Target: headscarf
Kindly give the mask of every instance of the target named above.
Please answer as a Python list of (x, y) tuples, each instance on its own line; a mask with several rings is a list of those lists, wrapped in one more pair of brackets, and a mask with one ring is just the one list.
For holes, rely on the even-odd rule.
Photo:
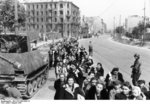
[(137, 90), (138, 92), (139, 97), (140, 96), (142, 92), (141, 93), (141, 89), (137, 86), (135, 86), (131, 89), (133, 90)]

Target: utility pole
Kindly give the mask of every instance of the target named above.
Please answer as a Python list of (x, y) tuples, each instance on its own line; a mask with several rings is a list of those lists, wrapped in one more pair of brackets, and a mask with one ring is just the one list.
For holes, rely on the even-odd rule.
[(114, 37), (116, 37), (116, 25), (115, 21), (116, 21), (114, 16)]
[[(119, 23), (119, 27), (122, 27), (121, 26), (121, 16), (120, 14)], [(120, 35), (121, 39), (122, 37), (122, 32)], [(120, 29), (121, 29), (122, 28), (120, 28)]]
[(144, 45), (144, 41), (145, 31), (145, 17), (146, 13), (145, 12), (146, 8), (145, 3), (146, 5), (146, 1), (144, 1), (144, 16), (143, 20), (144, 18), (143, 24), (144, 22), (144, 28), (142, 38), (142, 45)]
[(15, 0), (15, 32), (17, 36), (18, 34), (18, 11), (17, 4), (17, 0)]

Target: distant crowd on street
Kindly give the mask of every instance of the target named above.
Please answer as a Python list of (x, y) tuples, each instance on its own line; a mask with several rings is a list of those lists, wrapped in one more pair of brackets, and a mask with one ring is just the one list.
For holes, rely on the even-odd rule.
[(123, 73), (120, 72), (118, 67), (114, 67), (109, 73), (106, 73), (106, 77), (104, 76), (105, 70), (101, 62), (98, 62), (96, 66), (92, 65), (94, 64), (93, 58), (92, 60), (93, 54), (93, 48), (92, 43), (90, 40), (88, 50), (87, 50), (81, 45), (80, 47), (78, 40), (74, 38), (70, 38), (72, 39), (65, 39), (54, 44), (50, 45), (49, 58), (49, 65), (50, 67), (54, 67), (55, 71), (56, 79), (54, 83), (54, 87), (56, 91), (55, 94), (54, 99), (57, 100), (146, 100), (150, 99), (150, 82), (148, 87), (146, 87), (145, 82), (146, 84), (145, 80), (140, 79), (141, 74), (141, 66), (140, 57), (139, 53), (134, 55), (135, 60), (133, 65), (131, 65), (131, 76), (128, 76), (132, 78), (132, 83), (131, 83), (125, 79)]

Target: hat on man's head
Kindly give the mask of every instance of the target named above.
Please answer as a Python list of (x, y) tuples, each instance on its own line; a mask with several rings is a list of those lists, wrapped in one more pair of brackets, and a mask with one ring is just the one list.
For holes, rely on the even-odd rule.
[(144, 83), (145, 85), (145, 80), (138, 80), (138, 82), (136, 83), (140, 84)]
[(119, 71), (119, 68), (118, 67), (114, 67), (112, 70), (112, 72), (117, 71)]
[(134, 53), (134, 57), (136, 57), (140, 58), (140, 55), (136, 53), (135, 55)]

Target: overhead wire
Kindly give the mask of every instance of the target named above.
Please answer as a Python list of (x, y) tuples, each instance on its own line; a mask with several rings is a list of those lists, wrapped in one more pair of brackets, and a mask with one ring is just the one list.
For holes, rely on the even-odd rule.
[(113, 0), (109, 6), (98, 16), (102, 16), (105, 12), (106, 14), (106, 10), (107, 11), (119, 0)]

